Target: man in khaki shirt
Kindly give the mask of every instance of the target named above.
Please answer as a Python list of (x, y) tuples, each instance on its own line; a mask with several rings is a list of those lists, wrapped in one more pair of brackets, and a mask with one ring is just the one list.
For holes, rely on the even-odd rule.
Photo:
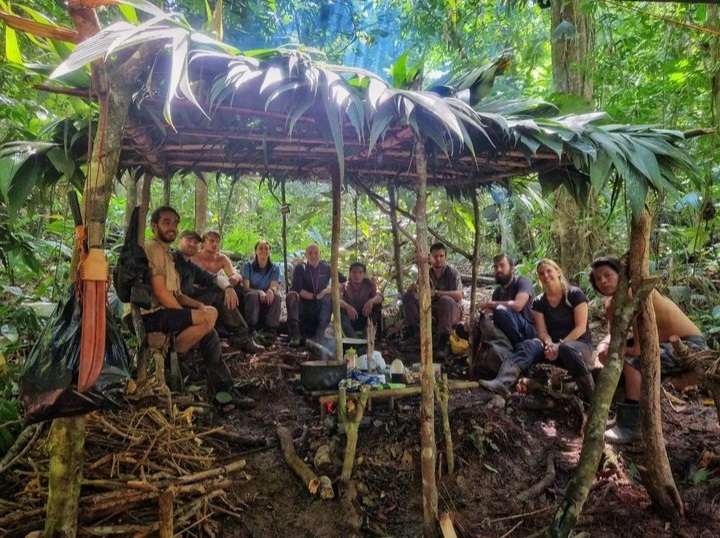
[(233, 380), (223, 359), (218, 336), (214, 328), (218, 315), (217, 310), (183, 294), (180, 289), (180, 280), (170, 249), (170, 244), (175, 240), (180, 218), (176, 210), (168, 206), (162, 206), (154, 211), (151, 216), (151, 226), (154, 237), (145, 247), (150, 269), (150, 281), (153, 294), (152, 298), (151, 309), (143, 312), (143, 322), (147, 332), (176, 333), (176, 349), (180, 354), (189, 351), (195, 344), (199, 344), (201, 353), (205, 362), (210, 386), (216, 392), (229, 392), (238, 407), (247, 408), (254, 406), (255, 401), (238, 393), (233, 386)]

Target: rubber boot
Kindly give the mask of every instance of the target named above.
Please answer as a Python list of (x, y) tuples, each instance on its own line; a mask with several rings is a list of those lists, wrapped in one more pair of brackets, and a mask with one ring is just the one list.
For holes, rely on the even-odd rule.
[(617, 422), (615, 426), (605, 431), (604, 440), (609, 443), (616, 444), (626, 444), (641, 441), (642, 437), (640, 426), (640, 408), (639, 404), (617, 403)]
[(439, 335), (438, 337), (437, 344), (433, 350), (433, 362), (442, 362), (448, 357), (450, 353), (449, 344), (449, 335)]
[(289, 346), (292, 347), (299, 347), (301, 344), (301, 336), (300, 332), (299, 323), (295, 321), (289, 321), (288, 323), (289, 339), (290, 337)]
[(505, 397), (509, 396), (510, 390), (521, 374), (521, 370), (516, 364), (509, 360), (504, 360), (495, 379), (491, 380), (479, 380), (479, 386), (501, 395)]
[(581, 377), (575, 378), (574, 380), (580, 393), (581, 397), (584, 401), (588, 403), (592, 402), (592, 400), (595, 388), (595, 383), (592, 374), (589, 373)]

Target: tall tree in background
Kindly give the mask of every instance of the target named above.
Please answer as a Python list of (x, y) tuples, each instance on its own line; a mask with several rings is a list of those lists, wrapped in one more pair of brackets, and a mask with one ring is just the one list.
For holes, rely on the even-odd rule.
[[(584, 7), (585, 0), (551, 0), (551, 49), (553, 101), (560, 103), (562, 112), (573, 112), (579, 109), (591, 110), (594, 90), (591, 60), (591, 55), (594, 45), (594, 32), (592, 16)], [(578, 204), (577, 199), (564, 189), (559, 189), (556, 193), (554, 202), (555, 218), (552, 223), (551, 256), (555, 257), (565, 273), (573, 282), (577, 282), (577, 276), (592, 259), (597, 243), (596, 236), (599, 232), (599, 227), (594, 227), (584, 224), (592, 213), (596, 203), (593, 196), (588, 196), (587, 205), (584, 209)]]

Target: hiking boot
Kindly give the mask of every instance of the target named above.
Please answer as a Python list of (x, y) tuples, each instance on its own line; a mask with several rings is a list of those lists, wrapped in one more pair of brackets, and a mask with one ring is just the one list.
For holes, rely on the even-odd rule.
[(245, 352), (253, 354), (255, 353), (259, 353), (265, 350), (265, 347), (255, 342), (253, 338), (247, 333), (241, 333), (233, 336), (231, 342), (233, 346)]
[(617, 421), (615, 426), (605, 431), (604, 438), (605, 441), (612, 444), (627, 444), (642, 441), (642, 436), (640, 426), (639, 404), (617, 403)]
[(492, 380), (479, 380), (478, 382), (480, 387), (505, 397), (509, 396), (510, 390), (521, 374), (521, 370), (516, 364), (509, 360), (505, 360), (502, 364), (496, 378)]
[(236, 408), (245, 410), (250, 409), (256, 407), (256, 401), (253, 399), (241, 393), (237, 387), (233, 387), (228, 391), (232, 398), (232, 402)]

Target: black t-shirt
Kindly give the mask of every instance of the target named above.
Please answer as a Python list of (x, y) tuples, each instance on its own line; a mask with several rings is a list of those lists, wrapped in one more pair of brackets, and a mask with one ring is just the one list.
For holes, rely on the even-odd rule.
[(524, 277), (514, 275), (512, 279), (508, 285), (495, 288), (492, 295), (492, 301), (513, 301), (519, 293), (527, 293), (529, 298), (522, 311), (523, 317), (527, 319), (529, 323), (534, 324), (534, 315), (533, 317), (531, 306), (535, 297), (535, 293), (534, 288), (530, 280)]
[(213, 286), (216, 275), (202, 268), (190, 260), (186, 260), (178, 250), (172, 252), (175, 263), (175, 267), (180, 277), (180, 289), (183, 294), (189, 297), (193, 297), (200, 287), (200, 289), (209, 288)]
[[(544, 292), (535, 298), (532, 304), (532, 310), (539, 313), (543, 314), (546, 327), (548, 333), (554, 342), (558, 342), (566, 337), (575, 327), (574, 312), (574, 308), (583, 303), (587, 303), (587, 297), (581, 289), (574, 286), (570, 286), (565, 297), (556, 307), (552, 307), (549, 303)], [(576, 340), (592, 344), (589, 326), (586, 324), (586, 331)]]

